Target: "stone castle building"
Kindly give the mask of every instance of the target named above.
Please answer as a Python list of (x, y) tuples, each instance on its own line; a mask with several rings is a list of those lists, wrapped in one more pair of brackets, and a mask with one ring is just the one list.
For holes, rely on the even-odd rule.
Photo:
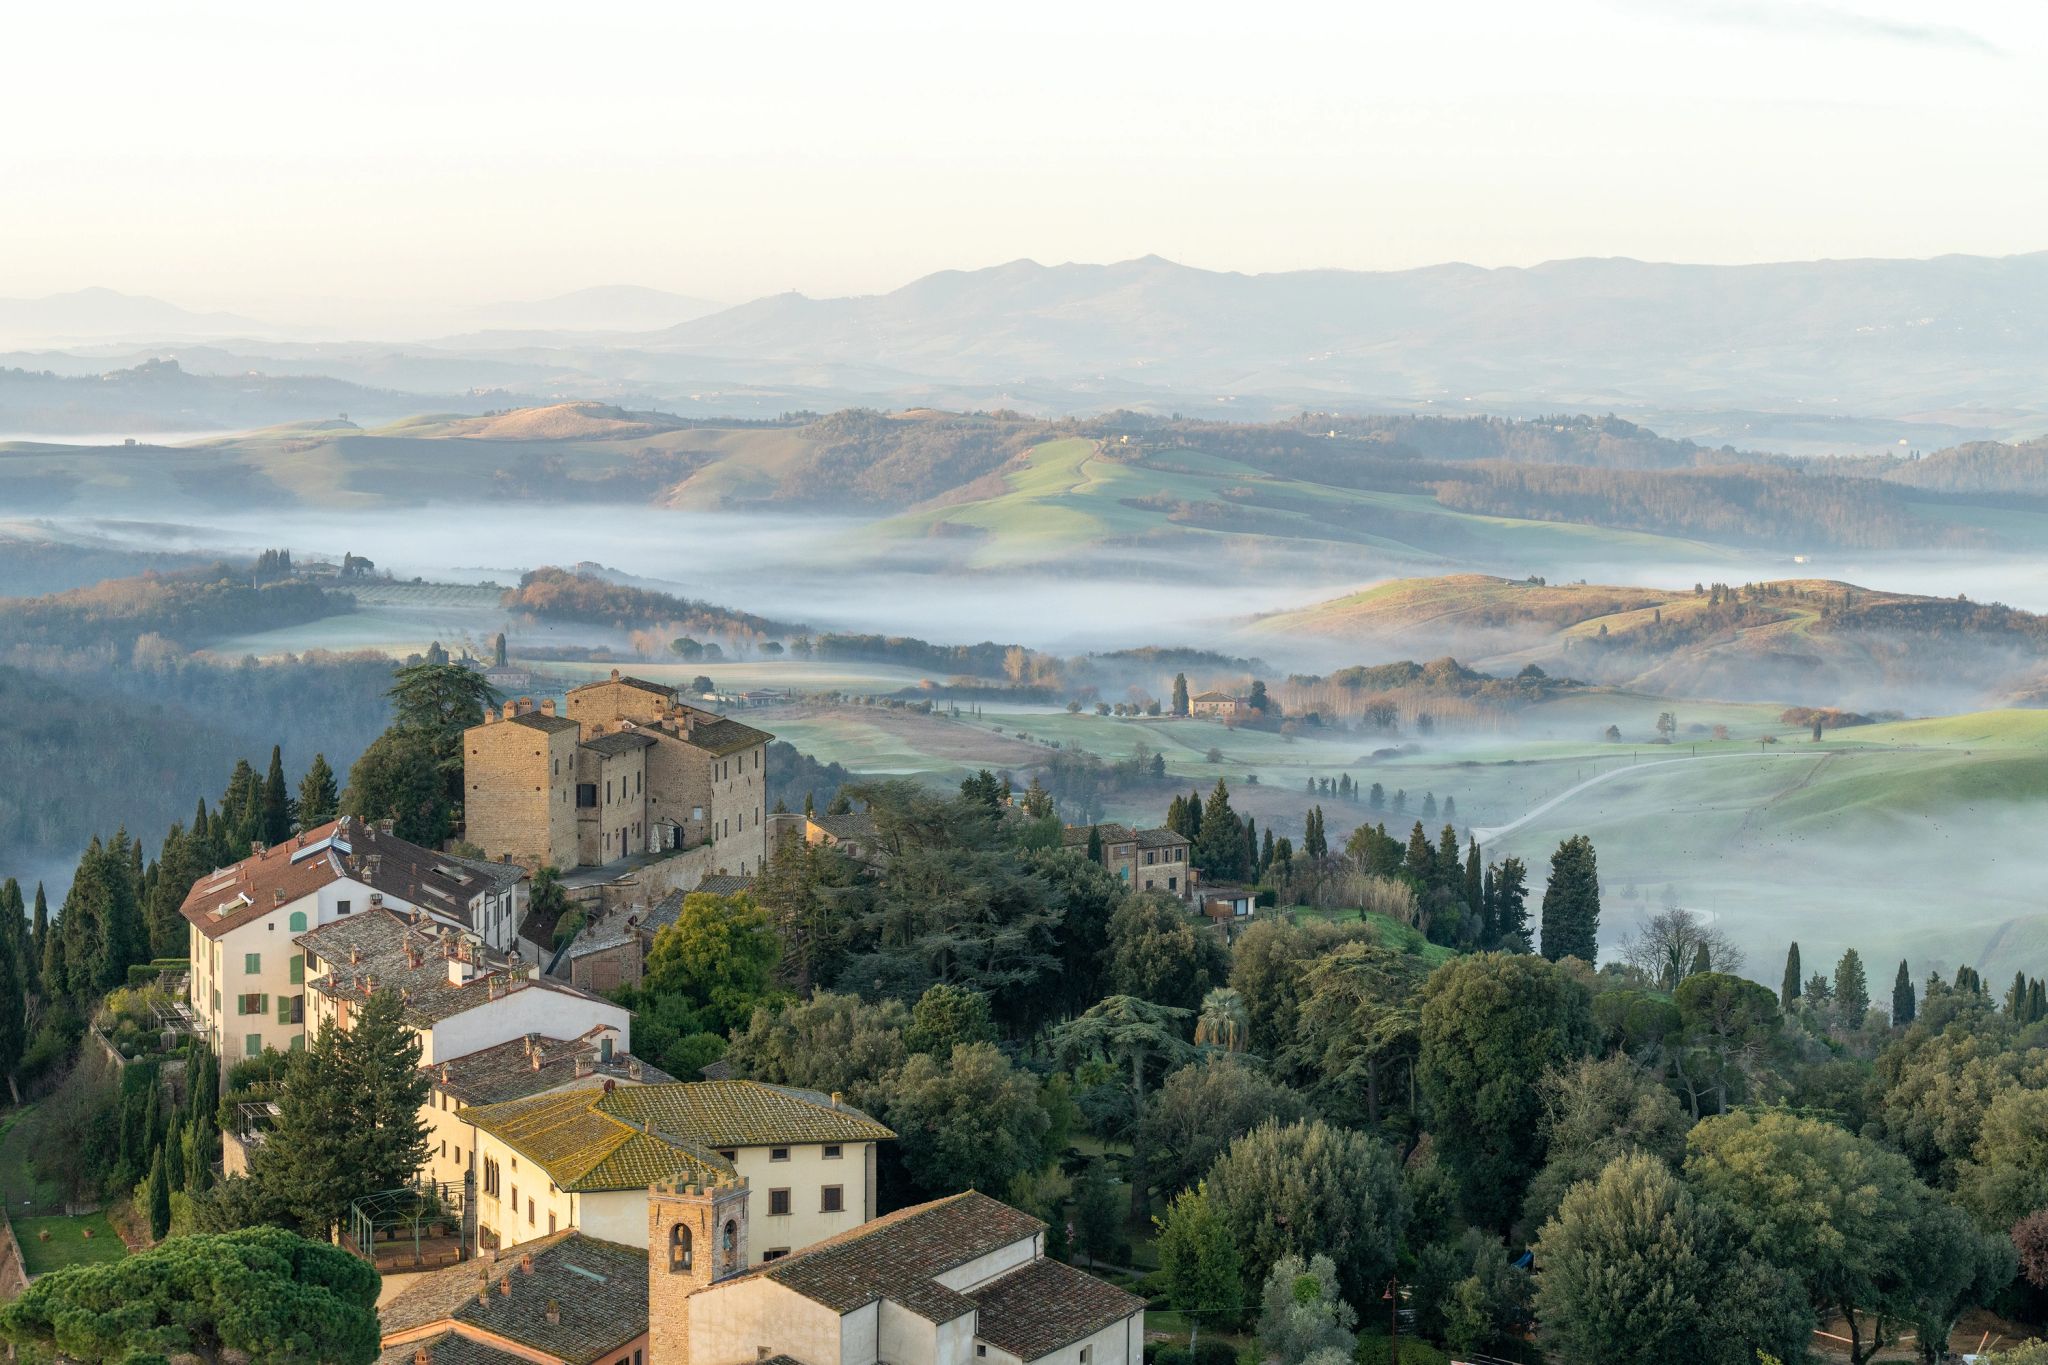
[(743, 877), (758, 872), (766, 856), (765, 789), (768, 733), (718, 714), (681, 703), (676, 689), (613, 672), (610, 678), (571, 689), (559, 708), (551, 698), (535, 706), (528, 697), (509, 702), (464, 733), (466, 838), (493, 859), (507, 858), (525, 868), (597, 868), (637, 857), (716, 847), (708, 866)]

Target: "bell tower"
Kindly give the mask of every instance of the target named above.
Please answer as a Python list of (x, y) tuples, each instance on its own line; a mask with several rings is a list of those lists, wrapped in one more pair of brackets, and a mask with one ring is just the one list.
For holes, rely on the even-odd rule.
[(748, 1187), (742, 1178), (710, 1183), (676, 1179), (651, 1185), (648, 1193), (649, 1365), (690, 1365), (690, 1297), (703, 1288), (747, 1268)]

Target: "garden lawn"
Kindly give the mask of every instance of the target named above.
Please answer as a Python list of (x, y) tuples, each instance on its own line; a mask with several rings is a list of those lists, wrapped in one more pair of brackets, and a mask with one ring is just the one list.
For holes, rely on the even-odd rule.
[[(126, 1256), (126, 1247), (104, 1214), (95, 1213), (73, 1217), (58, 1216), (25, 1218), (13, 1221), (14, 1231), (21, 1250), (26, 1274), (36, 1276), (69, 1266), (114, 1261)], [(47, 1242), (40, 1239), (43, 1232), (49, 1233)]]

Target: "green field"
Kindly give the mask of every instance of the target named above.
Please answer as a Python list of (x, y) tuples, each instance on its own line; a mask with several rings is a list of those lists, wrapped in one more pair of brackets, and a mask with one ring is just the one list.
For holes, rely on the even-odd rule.
[[(1608, 950), (1668, 899), (1714, 917), (1749, 954), (1751, 972), (1772, 980), (1789, 940), (1797, 938), (1808, 961), (1830, 963), (1849, 945), (1885, 971), (1906, 956), (1916, 976), (1969, 961), (1988, 974), (2048, 973), (2048, 920), (2037, 889), (2048, 880), (2048, 856), (2038, 832), (2048, 815), (2048, 711), (2004, 711), (1830, 731), (1818, 745), (1767, 706), (1696, 703), (1592, 689), (1525, 710), (1498, 733), (1399, 739), (1400, 753), (1372, 756), (1398, 742), (1356, 733), (1288, 737), (1196, 720), (1122, 720), (1047, 708), (986, 708), (981, 718), (920, 717), (856, 708), (776, 708), (755, 719), (810, 753), (861, 771), (909, 774), (951, 784), (980, 765), (1021, 771), (1051, 741), (1116, 760), (1140, 743), (1166, 756), (1172, 787), (1111, 798), (1107, 818), (1157, 823), (1173, 790), (1208, 790), (1220, 776), (1231, 784), (1234, 804), (1274, 831), (1298, 837), (1307, 808), (1320, 803), (1334, 843), (1363, 821), (1403, 832), (1421, 817), (1424, 794), (1455, 798), (1459, 828), (1481, 832), (1490, 857), (1521, 856), (1539, 884), (1556, 843), (1575, 832), (1591, 834), (1598, 848), (1606, 900), (1602, 940)], [(1306, 794), (1307, 779), (1342, 774), (1384, 787), (1389, 803), (1381, 810)], [(1678, 715), (1679, 743), (1649, 742), (1660, 709)], [(1619, 745), (1598, 738), (1610, 722), (1628, 738)], [(1728, 726), (1727, 741), (1707, 737), (1714, 725)], [(1405, 810), (1391, 809), (1395, 792), (1406, 792)]]
[[(1033, 446), (1024, 467), (1005, 474), (1006, 490), (993, 496), (907, 512), (872, 526), (865, 537), (879, 543), (929, 540), (937, 533), (979, 533), (968, 562), (982, 569), (1057, 558), (1108, 541), (1144, 541), (1148, 546), (1221, 544), (1236, 537), (1320, 547), (1331, 556), (1362, 555), (1440, 563), (1442, 549), (1421, 542), (1444, 536), (1457, 538), (1466, 553), (1503, 563), (1604, 562), (1733, 562), (1736, 556), (1707, 542), (1601, 527), (1480, 515), (1447, 509), (1428, 495), (1356, 489), (1282, 478), (1212, 452), (1182, 448), (1131, 461), (1089, 439), (1069, 438)], [(1127, 500), (1148, 499), (1212, 505), (1246, 502), (1247, 489), (1256, 520), (1241, 530), (1217, 531), (1177, 522), (1158, 506), (1134, 506)], [(1314, 504), (1322, 515), (1312, 517), (1297, 507)]]
[(13, 1220), (13, 1228), (21, 1250), (26, 1274), (35, 1276), (70, 1266), (119, 1260), (127, 1254), (125, 1245), (103, 1213), (75, 1216), (32, 1217)]

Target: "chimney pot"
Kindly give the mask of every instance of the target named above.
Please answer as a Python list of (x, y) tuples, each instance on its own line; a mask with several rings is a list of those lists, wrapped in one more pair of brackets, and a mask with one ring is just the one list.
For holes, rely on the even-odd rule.
[(266, 847), (262, 840), (252, 839), (250, 848), (252, 856), (260, 855), (265, 852)]
[(551, 1325), (560, 1325), (560, 1306), (554, 1299), (549, 1299), (546, 1305), (545, 1314), (547, 1322)]
[(544, 698), (540, 705), (541, 714), (548, 717), (553, 717), (557, 715), (556, 702), (553, 698)]
[(273, 889), (273, 901), (274, 905), (281, 905), (285, 903), (285, 893), (282, 887), (278, 887)]
[(621, 678), (621, 671), (617, 668), (612, 668), (610, 675), (610, 680), (617, 683)]
[(499, 1290), (501, 1297), (510, 1298), (512, 1291), (511, 1282), (509, 1276), (502, 1276), (499, 1282)]
[(502, 718), (509, 720), (518, 715), (517, 701), (509, 699), (502, 704)]
[(433, 1354), (431, 1348), (422, 1345), (415, 1352), (413, 1358), (414, 1365), (433, 1365)]
[(534, 1271), (534, 1262), (531, 1253), (522, 1254), (520, 1268), (522, 1274), (531, 1275)]

